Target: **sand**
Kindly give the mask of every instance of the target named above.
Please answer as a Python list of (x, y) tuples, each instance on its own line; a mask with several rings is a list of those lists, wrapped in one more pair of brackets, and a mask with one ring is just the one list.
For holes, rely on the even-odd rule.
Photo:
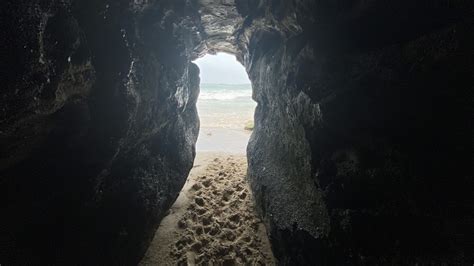
[(245, 178), (247, 165), (245, 156), (220, 153), (199, 152), (187, 182), (176, 202), (172, 207), (168, 216), (163, 219), (147, 252), (140, 265), (275, 265), (264, 226), (255, 211), (251, 194)]
[(251, 131), (245, 130), (243, 124), (241, 129), (223, 128), (201, 127), (199, 136), (196, 145), (196, 149), (200, 152), (219, 152), (237, 154), (245, 154)]

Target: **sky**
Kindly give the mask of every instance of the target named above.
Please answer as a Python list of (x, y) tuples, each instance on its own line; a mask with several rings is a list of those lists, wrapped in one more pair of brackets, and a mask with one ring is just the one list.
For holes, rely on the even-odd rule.
[(223, 53), (219, 53), (216, 55), (207, 55), (194, 61), (200, 68), (200, 73), (201, 83), (233, 84), (250, 84), (250, 81), (244, 67), (237, 61), (234, 55)]

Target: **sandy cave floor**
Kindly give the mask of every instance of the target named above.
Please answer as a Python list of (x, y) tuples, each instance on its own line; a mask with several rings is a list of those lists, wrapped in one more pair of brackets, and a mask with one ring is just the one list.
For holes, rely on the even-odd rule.
[(256, 215), (251, 194), (246, 179), (247, 164), (245, 155), (235, 155), (216, 153), (198, 153), (194, 166), (187, 181), (176, 202), (171, 208), (169, 215), (163, 219), (147, 252), (140, 265), (275, 265), (263, 222)]

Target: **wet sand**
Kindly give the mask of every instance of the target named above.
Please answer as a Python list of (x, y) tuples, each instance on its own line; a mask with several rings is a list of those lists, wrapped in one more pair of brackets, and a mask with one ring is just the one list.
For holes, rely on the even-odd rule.
[(198, 140), (196, 144), (196, 148), (198, 152), (220, 152), (238, 154), (246, 154), (246, 149), (251, 133), (251, 131), (244, 130), (242, 125), (242, 129), (220, 128), (205, 127), (200, 129), (200, 134)]
[(246, 157), (243, 155), (214, 152), (198, 152), (195, 164), (186, 183), (177, 200), (170, 210), (170, 214), (163, 219), (151, 245), (140, 265), (274, 265), (273, 257), (263, 224), (256, 214), (248, 185), (245, 179), (247, 166)]

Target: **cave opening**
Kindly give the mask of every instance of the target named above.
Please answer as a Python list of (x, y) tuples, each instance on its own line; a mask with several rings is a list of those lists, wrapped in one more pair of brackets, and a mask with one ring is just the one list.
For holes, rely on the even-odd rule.
[(247, 163), (246, 150), (253, 128), (253, 116), (257, 104), (252, 99), (252, 86), (245, 69), (232, 53), (216, 53), (203, 56), (193, 62), (200, 68), (200, 91), (196, 106), (200, 122), (200, 128), (196, 146), (196, 154), (194, 165), (180, 194), (172, 206), (168, 215), (164, 217), (143, 260), (142, 265), (152, 264), (156, 262), (174, 265), (226, 264), (239, 265), (249, 264), (256, 265), (274, 265), (274, 258), (265, 227), (256, 211), (247, 178)]
[(218, 53), (214, 55), (209, 54), (194, 61), (198, 66), (200, 70), (200, 92), (197, 103), (197, 108), (200, 121), (200, 133), (196, 145), (196, 152), (220, 152), (241, 154), (245, 154), (247, 144), (254, 124), (253, 119), (256, 104), (252, 99), (252, 86), (245, 69), (236, 59), (233, 55), (225, 53)]

